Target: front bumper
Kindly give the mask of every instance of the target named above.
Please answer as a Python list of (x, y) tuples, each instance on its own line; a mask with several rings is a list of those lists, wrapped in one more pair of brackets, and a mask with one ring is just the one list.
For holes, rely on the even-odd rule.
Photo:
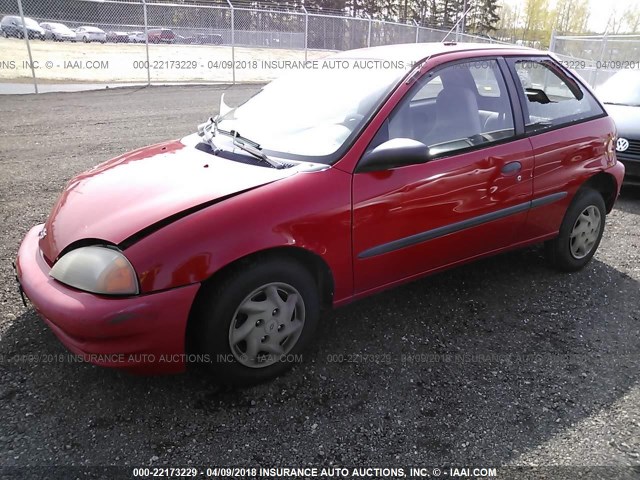
[(49, 276), (50, 267), (44, 259), (38, 246), (38, 233), (43, 227), (39, 224), (27, 234), (20, 247), (16, 263), (17, 275), (22, 288), (36, 310), (63, 344), (72, 352), (83, 357), (85, 361), (101, 366), (119, 368), (141, 373), (176, 373), (185, 370), (185, 335), (188, 316), (200, 284), (196, 284), (152, 294), (120, 298), (102, 296), (76, 290), (60, 283)]

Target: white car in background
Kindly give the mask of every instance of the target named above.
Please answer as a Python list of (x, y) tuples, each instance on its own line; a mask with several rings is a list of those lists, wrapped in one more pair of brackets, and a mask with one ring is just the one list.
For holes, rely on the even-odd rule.
[(99, 28), (90, 26), (81, 26), (75, 30), (76, 40), (78, 41), (82, 41), (86, 43), (93, 42), (106, 43), (106, 33)]
[(76, 33), (66, 26), (60, 23), (46, 22), (41, 22), (40, 27), (45, 31), (45, 37), (47, 40), (51, 39), (55, 41), (76, 41)]
[(144, 32), (138, 31), (134, 31), (136, 32), (129, 32), (128, 35), (130, 44), (131, 43), (145, 43), (146, 38)]

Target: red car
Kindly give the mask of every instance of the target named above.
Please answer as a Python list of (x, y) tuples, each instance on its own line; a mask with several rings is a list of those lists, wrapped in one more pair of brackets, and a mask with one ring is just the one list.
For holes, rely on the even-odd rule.
[(171, 30), (169, 29), (150, 29), (147, 33), (148, 43), (161, 43), (172, 44), (176, 42), (177, 35)]
[(243, 384), (261, 381), (279, 374), (300, 359), (300, 351), (313, 340), (321, 309), (337, 306), (450, 267), (515, 248), (543, 242), (551, 264), (563, 270), (577, 270), (589, 263), (601, 240), (607, 213), (612, 209), (622, 183), (624, 166), (616, 161), (614, 123), (586, 85), (547, 54), (527, 48), (462, 44), (413, 44), (357, 50), (312, 63), (269, 84), (247, 102), (199, 126), (199, 133), (122, 155), (71, 179), (44, 225), (35, 226), (25, 237), (16, 259), (20, 286), (57, 337), (72, 351), (97, 364), (149, 372), (179, 372), (193, 358), (206, 364), (220, 381)]

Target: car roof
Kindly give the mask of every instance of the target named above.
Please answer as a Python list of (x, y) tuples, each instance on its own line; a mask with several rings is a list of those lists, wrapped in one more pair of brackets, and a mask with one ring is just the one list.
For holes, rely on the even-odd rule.
[(365, 58), (367, 59), (415, 61), (431, 56), (454, 52), (468, 51), (476, 53), (486, 54), (490, 54), (496, 51), (507, 51), (511, 54), (529, 55), (536, 54), (544, 54), (545, 52), (531, 48), (506, 44), (467, 43), (457, 42), (431, 42), (427, 43), (418, 43), (402, 44), (379, 46), (346, 51), (338, 53), (336, 57), (347, 58)]

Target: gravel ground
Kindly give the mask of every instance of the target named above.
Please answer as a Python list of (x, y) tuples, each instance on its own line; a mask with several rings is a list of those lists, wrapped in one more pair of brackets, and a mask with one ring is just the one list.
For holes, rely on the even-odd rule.
[[(16, 291), (10, 263), (25, 232), (34, 224), (43, 221), (66, 180), (74, 174), (129, 149), (189, 133), (214, 110), (225, 87), (161, 87), (0, 98), (0, 199), (3, 227), (0, 232), (0, 462), (1, 466), (98, 465), (235, 465), (239, 466), (362, 465), (500, 466), (517, 465), (628, 467), (601, 478), (638, 478), (640, 474), (640, 235), (640, 190), (626, 190), (610, 216), (602, 245), (590, 266), (577, 274), (559, 274), (546, 267), (539, 248), (518, 251), (440, 274), (324, 314), (315, 344), (295, 370), (270, 383), (242, 390), (224, 390), (200, 372), (168, 377), (137, 377), (80, 363), (48, 363), (23, 357), (67, 353), (30, 307), (23, 308)], [(254, 93), (256, 86), (228, 88), (227, 102), (233, 103)], [(578, 478), (576, 469), (538, 471), (530, 478), (555, 477)], [(498, 478), (511, 478), (513, 470)]]

